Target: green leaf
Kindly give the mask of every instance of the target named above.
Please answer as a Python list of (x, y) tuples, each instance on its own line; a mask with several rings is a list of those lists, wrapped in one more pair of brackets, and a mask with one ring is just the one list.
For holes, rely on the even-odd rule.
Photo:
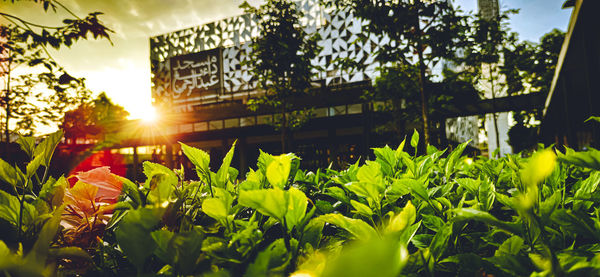
[(600, 116), (590, 116), (589, 118), (584, 121), (584, 122), (593, 121), (600, 122)]
[(282, 223), (288, 208), (288, 199), (284, 190), (278, 189), (264, 189), (260, 190), (240, 191), (238, 202), (240, 205), (252, 208), (263, 214), (275, 218)]
[(468, 208), (461, 208), (457, 209), (453, 209), (452, 212), (456, 215), (452, 219), (453, 222), (459, 222), (469, 220), (474, 220), (482, 222), (492, 226), (494, 226), (518, 235), (522, 233), (520, 224), (511, 222), (507, 222), (499, 220), (492, 215), (486, 212), (474, 209)]
[(54, 258), (62, 258), (71, 259), (75, 258), (84, 259), (90, 262), (92, 262), (92, 260), (91, 256), (87, 252), (82, 249), (78, 247), (68, 246), (70, 247), (53, 248), (49, 250), (49, 256), (50, 256)]
[(591, 147), (588, 151), (582, 152), (576, 152), (572, 149), (568, 148), (567, 147), (565, 155), (557, 151), (558, 161), (568, 164), (576, 165), (577, 166), (589, 168), (600, 171), (600, 151), (599, 151)]
[(54, 152), (56, 147), (62, 139), (64, 131), (60, 130), (51, 134), (47, 137), (39, 144), (37, 146), (34, 151), (34, 156), (42, 155), (41, 165), (48, 167), (52, 158)]
[(143, 204), (140, 196), (138, 186), (134, 183), (128, 179), (118, 175), (114, 174), (111, 175), (121, 181), (122, 185), (122, 191), (131, 198), (136, 205), (136, 207), (141, 205)]
[(322, 231), (324, 227), (324, 222), (321, 222), (312, 220), (305, 226), (302, 234), (300, 245), (304, 246), (308, 243), (314, 248), (312, 249), (317, 249), (321, 240), (323, 236)]
[(145, 187), (151, 190), (148, 196), (148, 200), (153, 203), (161, 203), (165, 201), (168, 201), (172, 193), (175, 189), (177, 185), (179, 180), (177, 176), (173, 171), (162, 165), (154, 163), (147, 161), (143, 162), (143, 171), (147, 178), (145, 183)]
[(596, 240), (600, 240), (600, 232), (595, 226), (594, 221), (590, 217), (583, 213), (578, 213), (570, 210), (562, 209), (558, 209), (553, 212), (551, 216), (551, 220), (557, 224), (563, 229), (569, 232), (571, 232), (580, 236), (590, 238)]
[(404, 179), (399, 179), (399, 182), (410, 188), (411, 192), (412, 195), (416, 198), (421, 200), (422, 201), (428, 201), (429, 199), (428, 193), (426, 188), (422, 181), (413, 179), (403, 178)]
[[(18, 226), (20, 214), (20, 203), (17, 197), (0, 190), (0, 218), (4, 219), (12, 224), (16, 227)], [(38, 213), (35, 207), (29, 203), (25, 202), (23, 204), (23, 213), (22, 226), (26, 228), (32, 224), (37, 217)]]
[(464, 188), (475, 197), (479, 196), (478, 195), (479, 186), (481, 185), (481, 180), (477, 180), (469, 178), (458, 178), (454, 180), (459, 184), (459, 186)]
[(466, 147), (470, 141), (461, 144), (457, 146), (455, 150), (449, 155), (445, 162), (444, 169), (446, 178), (450, 178), (451, 174), (455, 171), (456, 164), (462, 155), (463, 152)]
[(432, 215), (424, 214), (422, 214), (423, 220), (423, 224), (429, 229), (437, 233), (438, 232), (443, 228), (445, 223), (444, 222), (440, 217)]
[(452, 233), (452, 223), (450, 222), (445, 224), (439, 232), (434, 236), (430, 246), (430, 250), (435, 260), (440, 260), (444, 252), (447, 248), (448, 242)]
[(349, 198), (346, 194), (345, 190), (339, 187), (333, 186), (325, 189), (325, 194), (343, 203), (349, 204), (350, 199)]
[(404, 152), (404, 148), (406, 140), (406, 137), (405, 137), (398, 147), (395, 152), (396, 158), (400, 157)]
[(46, 267), (46, 261), (48, 257), (51, 243), (54, 239), (60, 225), (61, 217), (64, 207), (62, 206), (55, 210), (52, 216), (44, 225), (39, 233), (38, 237), (33, 247), (29, 253), (25, 257), (25, 266), (30, 268), (34, 268), (40, 271)]
[(204, 213), (220, 222), (222, 225), (227, 226), (227, 218), (230, 213), (231, 207), (233, 200), (230, 194), (226, 190), (219, 188), (215, 188), (215, 198), (209, 198), (204, 200), (202, 204), (202, 210)]
[[(291, 260), (291, 252), (286, 247), (283, 239), (277, 239), (257, 255), (255, 260), (249, 265), (244, 275), (249, 277), (258, 276), (283, 276), (284, 273), (287, 266)], [(292, 241), (297, 245), (297, 241), (293, 240)]]
[(249, 171), (246, 176), (246, 180), (242, 181), (239, 185), (240, 190), (256, 190), (262, 188), (262, 184), (265, 177), (262, 175), (261, 171), (254, 171), (254, 170), (250, 168)]
[(259, 149), (259, 154), (260, 152), (257, 162), (257, 166), (260, 171), (262, 171), (263, 175), (266, 175), (267, 173), (267, 168), (270, 163), (274, 160), (274, 156), (271, 155)]
[(361, 203), (354, 200), (350, 200), (351, 205), (353, 206), (357, 213), (367, 217), (371, 217), (373, 215), (373, 211), (366, 205)]
[(224, 158), (221, 166), (217, 172), (216, 177), (216, 186), (221, 187), (225, 187), (229, 179), (229, 168), (234, 154), (235, 146), (237, 141), (238, 140), (234, 141), (230, 149)]
[(20, 146), (23, 151), (27, 154), (29, 158), (33, 158), (34, 157), (35, 147), (36, 147), (35, 142), (35, 137), (24, 137), (20, 135), (19, 136), (19, 137), (16, 141)]
[(416, 149), (418, 145), (419, 141), (419, 134), (415, 129), (411, 138), (411, 139), (410, 143), (412, 147)]
[(287, 183), (290, 173), (291, 166), (292, 160), (292, 155), (288, 154), (283, 154), (272, 158), (274, 159), (267, 165), (266, 175), (268, 182), (274, 187), (283, 189)]
[(397, 232), (405, 230), (408, 226), (412, 225), (416, 219), (416, 209), (409, 200), (402, 211), (392, 218), (391, 219), (389, 224), (386, 229), (387, 233)]
[(202, 206), (202, 210), (204, 213), (220, 222), (226, 222), (227, 217), (229, 213), (229, 208), (230, 208), (227, 204), (225, 199), (219, 198), (210, 198), (203, 201)]
[(15, 187), (22, 187), (25, 181), (24, 178), (23, 174), (18, 169), (13, 167), (6, 162), (4, 160), (0, 159), (0, 180), (1, 180)]
[(202, 244), (204, 240), (204, 236), (202, 232), (193, 229), (193, 230), (178, 233), (174, 235), (169, 244), (170, 247), (174, 249), (176, 254), (172, 265), (175, 270), (186, 276), (194, 274), (199, 264), (203, 262)]
[(524, 240), (518, 236), (513, 236), (503, 242), (500, 247), (496, 250), (495, 255), (495, 256), (510, 255), (517, 255), (523, 247), (524, 245)]
[(156, 244), (156, 247), (154, 251), (155, 255), (164, 262), (168, 264), (172, 264), (175, 257), (175, 250), (171, 247), (169, 243), (173, 237), (174, 233), (168, 230), (158, 230), (151, 232), (151, 236)]
[(367, 161), (367, 163), (359, 168), (357, 175), (358, 181), (374, 185), (378, 188), (381, 192), (386, 188), (383, 180), (383, 175), (381, 169), (381, 165), (375, 162)]
[(39, 194), (39, 198), (45, 201), (53, 208), (59, 206), (63, 203), (63, 199), (65, 190), (69, 185), (68, 181), (62, 176), (57, 180), (52, 179), (54, 178), (49, 178), (47, 182), (43, 184)]
[(546, 219), (550, 218), (551, 215), (558, 207), (561, 201), (561, 197), (562, 195), (560, 191), (555, 191), (552, 195), (544, 200), (540, 205), (540, 211), (541, 217), (542, 219)]
[(41, 165), (44, 157), (42, 155), (38, 155), (40, 156), (37, 156), (31, 161), (27, 164), (26, 169), (26, 178), (30, 178), (36, 173), (38, 169)]
[(385, 175), (392, 176), (394, 175), (397, 166), (397, 159), (395, 151), (390, 148), (387, 144), (384, 148), (373, 148), (373, 151), (376, 157), (376, 162), (381, 165), (381, 170)]
[(305, 216), (308, 202), (308, 199), (304, 193), (294, 187), (290, 187), (290, 189), (286, 192), (288, 200), (288, 207), (287, 211), (285, 215), (286, 224), (289, 231), (291, 231), (294, 227), (300, 223)]
[(407, 184), (406, 182), (401, 181), (398, 179), (393, 179), (393, 180), (390, 186), (386, 189), (385, 194), (386, 196), (392, 203), (396, 201), (401, 197), (410, 193), (410, 188)]
[(380, 276), (384, 277), (400, 276), (403, 268), (409, 260), (409, 254), (406, 246), (396, 239), (387, 237), (383, 239), (375, 238), (367, 240), (346, 247), (342, 250), (339, 257), (326, 261), (322, 276), (340, 276), (349, 277)]
[(379, 203), (381, 199), (381, 192), (383, 191), (379, 191), (378, 187), (371, 183), (359, 182), (351, 182), (346, 184), (343, 186), (358, 196), (367, 198), (369, 201), (369, 199), (374, 202)]
[(483, 210), (488, 211), (492, 208), (495, 198), (495, 188), (493, 184), (489, 181), (483, 181), (479, 187), (479, 190), (478, 195), (479, 203)]
[[(204, 174), (209, 174), (209, 168), (210, 158), (209, 154), (204, 151), (187, 145), (181, 142), (179, 142), (181, 146), (183, 152), (190, 161), (196, 166), (197, 170), (199, 170)], [(202, 179), (204, 177), (198, 176)]]
[(127, 211), (127, 213), (118, 224), (115, 233), (118, 244), (129, 261), (140, 270), (143, 268), (145, 261), (154, 251), (157, 245), (151, 235), (162, 217), (163, 209), (151, 208), (139, 208), (141, 209)]
[(326, 214), (313, 219), (318, 222), (323, 222), (333, 224), (348, 231), (355, 239), (364, 240), (368, 240), (378, 235), (376, 230), (365, 222), (361, 220), (357, 219), (352, 219), (344, 216), (340, 214)]

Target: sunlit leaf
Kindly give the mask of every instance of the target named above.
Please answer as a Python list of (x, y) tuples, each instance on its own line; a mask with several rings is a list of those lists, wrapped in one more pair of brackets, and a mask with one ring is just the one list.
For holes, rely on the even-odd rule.
[(589, 168), (600, 171), (600, 151), (595, 149), (591, 148), (587, 151), (583, 152), (576, 152), (568, 147), (565, 154), (558, 152), (558, 161), (565, 163), (579, 166)]
[(0, 159), (0, 180), (4, 181), (6, 183), (16, 187), (20, 187), (24, 184), (25, 180), (25, 176), (18, 169), (13, 167), (2, 159)]
[(268, 164), (266, 172), (266, 177), (270, 184), (274, 187), (283, 189), (286, 184), (290, 174), (292, 160), (292, 156), (287, 154), (283, 154), (278, 156), (273, 157), (273, 160)]
[(41, 155), (42, 157), (41, 165), (48, 167), (54, 153), (56, 147), (61, 140), (63, 136), (63, 132), (64, 131), (60, 130), (51, 134), (47, 137), (35, 148), (34, 155), (35, 156)]
[(305, 216), (308, 202), (308, 199), (304, 193), (294, 187), (290, 187), (290, 189), (286, 192), (288, 200), (288, 205), (287, 210), (285, 215), (286, 223), (288, 230), (292, 230), (295, 226), (299, 224), (304, 217)]
[(354, 200), (350, 200), (350, 202), (352, 206), (356, 211), (357, 213), (367, 217), (369, 217), (373, 215), (373, 211), (366, 205)]
[(379, 163), (373, 162), (368, 161), (366, 164), (359, 168), (357, 175), (358, 181), (374, 185), (382, 188), (384, 187), (383, 180), (383, 175), (381, 170), (381, 166)]
[(391, 219), (389, 224), (385, 231), (389, 232), (397, 232), (402, 231), (415, 222), (416, 218), (416, 209), (409, 200), (407, 203), (400, 213), (399, 213)]
[(204, 151), (187, 145), (181, 142), (179, 142), (181, 146), (183, 152), (190, 161), (199, 169), (206, 174), (207, 173), (209, 172), (209, 168), (210, 156)]
[(411, 138), (411, 139), (410, 143), (412, 147), (416, 149), (418, 145), (419, 141), (419, 134), (415, 129)]
[(468, 220), (474, 220), (482, 222), (487, 224), (493, 226), (497, 227), (518, 235), (522, 232), (520, 224), (498, 220), (497, 218), (487, 212), (480, 211), (475, 209), (467, 208), (461, 208), (452, 210), (455, 215), (452, 219), (452, 221), (457, 222)]
[(282, 223), (288, 208), (288, 199), (285, 194), (287, 193), (280, 189), (263, 189), (261, 190), (240, 191), (238, 202), (240, 205), (252, 208), (265, 215), (274, 217)]
[(24, 137), (20, 135), (19, 134), (19, 138), (16, 141), (24, 152), (27, 153), (28, 157), (32, 158), (34, 157), (35, 147), (36, 147), (35, 142), (35, 137)]
[(143, 164), (144, 174), (148, 177), (145, 183), (145, 187), (151, 190), (150, 194), (148, 196), (148, 200), (154, 203), (161, 203), (168, 200), (177, 185), (179, 180), (177, 176), (173, 171), (162, 165), (146, 161)]
[(216, 185), (221, 187), (225, 186), (229, 178), (229, 169), (231, 162), (233, 158), (236, 142), (238, 140), (234, 141), (230, 149), (227, 153), (224, 158), (221, 166), (217, 172), (216, 177)]
[(318, 217), (314, 219), (318, 222), (323, 222), (333, 224), (348, 231), (355, 239), (364, 240), (368, 240), (371, 238), (378, 236), (376, 230), (365, 222), (361, 220), (357, 219), (352, 219), (344, 216), (340, 214), (327, 214)]

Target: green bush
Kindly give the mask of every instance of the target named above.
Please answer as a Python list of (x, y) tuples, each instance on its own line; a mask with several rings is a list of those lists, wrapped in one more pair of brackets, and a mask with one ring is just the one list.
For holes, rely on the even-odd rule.
[[(498, 159), (463, 157), (464, 143), (451, 152), (428, 146), (426, 156), (405, 152), (404, 142), (397, 148), (374, 148), (375, 160), (356, 163), (341, 171), (325, 168), (312, 173), (301, 170), (301, 158), (291, 154), (275, 156), (261, 152), (256, 166), (241, 181), (236, 170), (230, 166), (234, 151), (233, 145), (216, 172), (209, 168), (210, 156), (201, 150), (182, 144), (182, 150), (195, 166), (198, 180), (183, 180), (184, 170), (171, 170), (159, 164), (145, 162), (143, 168), (148, 180), (139, 186), (102, 168), (69, 177), (78, 179), (72, 187), (64, 177), (57, 180), (37, 177), (38, 170), (47, 166), (61, 134), (57, 133), (36, 147), (31, 139), (21, 139), (21, 145), (31, 158), (26, 171), (0, 161), (0, 179), (14, 188), (13, 192), (0, 192), (0, 226), (6, 226), (0, 241), (0, 271), (9, 276), (49, 276), (58, 272), (65, 275), (114, 276), (132, 275), (147, 276), (342, 276), (466, 275), (523, 276), (567, 275), (587, 276), (600, 274), (600, 153), (596, 150), (577, 152), (570, 149), (563, 153), (550, 149), (540, 149), (530, 157), (511, 155)], [(414, 148), (419, 143), (416, 133), (409, 143)]]

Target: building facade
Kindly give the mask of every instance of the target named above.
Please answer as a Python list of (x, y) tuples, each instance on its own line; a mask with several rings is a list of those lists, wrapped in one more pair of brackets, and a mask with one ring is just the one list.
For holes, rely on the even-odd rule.
[[(238, 156), (240, 169), (247, 168), (246, 161), (255, 162), (259, 148), (276, 154), (279, 150), (279, 133), (267, 124), (274, 120), (274, 111), (265, 110), (254, 112), (249, 111), (245, 105), (248, 99), (259, 93), (248, 62), (251, 40), (259, 34), (257, 20), (251, 15), (245, 14), (150, 38), (150, 51), (152, 82), (152, 95), (155, 105), (169, 115), (171, 122), (163, 131), (175, 149), (165, 149), (167, 153), (177, 152), (175, 141), (182, 141), (211, 152), (218, 162), (233, 141), (237, 139), (239, 152)], [(321, 36), (318, 45), (323, 49), (312, 63), (324, 69), (316, 73), (314, 89), (310, 94), (294, 101), (298, 109), (309, 107), (314, 108), (313, 120), (293, 134), (294, 150), (303, 160), (303, 168), (314, 168), (356, 161), (361, 156), (371, 152), (370, 147), (378, 146), (378, 140), (399, 144), (402, 138), (379, 137), (371, 133), (376, 103), (366, 102), (361, 96), (372, 87), (372, 82), (378, 75), (379, 63), (375, 61), (375, 54), (381, 46), (389, 43), (389, 38), (370, 35), (366, 41), (355, 42), (359, 35), (363, 35), (363, 22), (347, 11), (323, 7), (318, 0), (295, 0), (296, 7), (304, 14), (300, 21), (308, 34), (317, 33)], [(453, 137), (464, 141), (477, 138), (469, 128), (473, 127), (472, 118), (451, 127), (451, 132), (463, 134)], [(341, 69), (336, 60), (349, 58), (364, 65), (363, 69), (349, 72)]]

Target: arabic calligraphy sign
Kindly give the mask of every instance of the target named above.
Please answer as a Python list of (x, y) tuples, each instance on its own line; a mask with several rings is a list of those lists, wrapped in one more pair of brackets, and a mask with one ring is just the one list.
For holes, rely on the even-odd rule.
[(222, 49), (218, 48), (201, 52), (172, 57), (170, 61), (171, 67), (171, 78), (172, 100), (179, 102), (189, 99), (202, 96), (209, 94), (217, 94), (222, 86)]

